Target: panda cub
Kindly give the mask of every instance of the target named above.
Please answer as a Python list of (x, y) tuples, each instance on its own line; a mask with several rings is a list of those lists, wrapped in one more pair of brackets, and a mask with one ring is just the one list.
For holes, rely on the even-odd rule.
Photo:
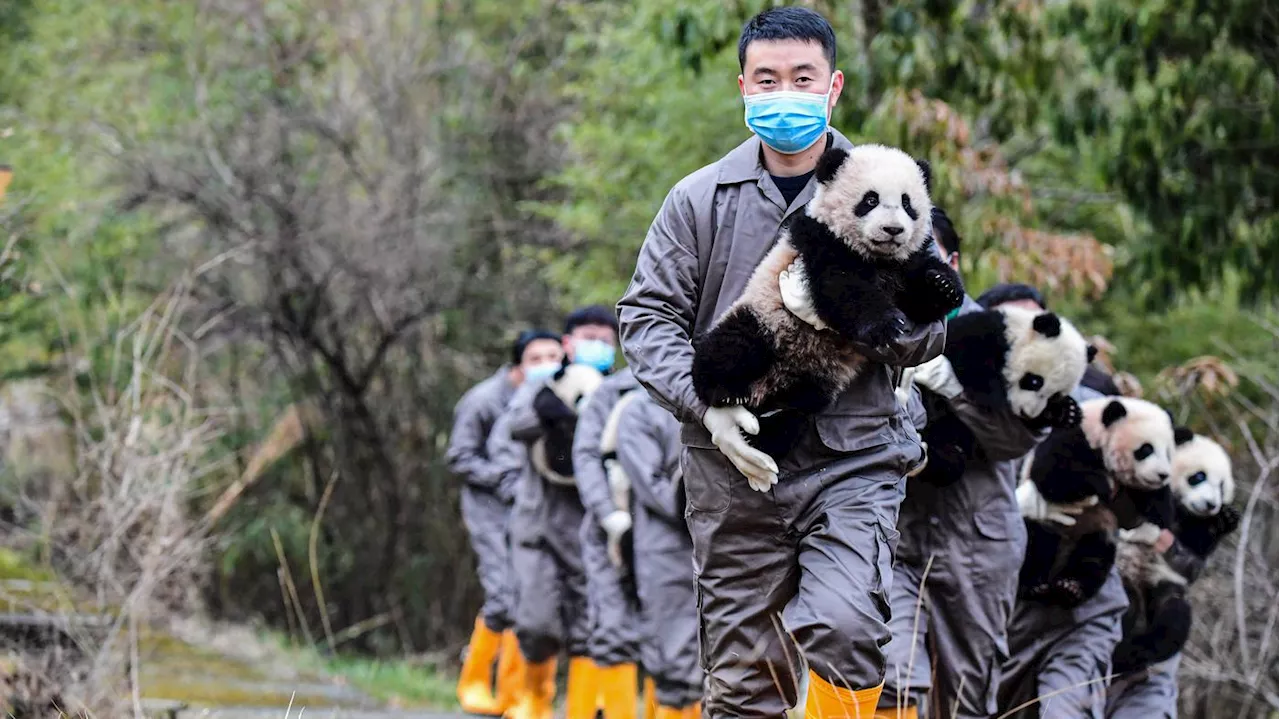
[[(813, 199), (784, 225), (775, 244), (751, 276), (742, 295), (714, 325), (693, 339), (692, 379), (696, 395), (709, 406), (745, 405), (760, 417), (761, 429), (750, 441), (776, 460), (787, 454), (803, 429), (804, 418), (824, 410), (852, 381), (867, 363), (857, 346), (881, 347), (901, 336), (909, 320), (921, 325), (940, 320), (963, 301), (963, 286), (958, 275), (938, 258), (930, 245), (931, 229), (930, 170), (900, 150), (879, 145), (827, 150), (815, 168), (816, 191)], [(784, 307), (778, 276), (794, 262), (807, 278), (807, 290), (816, 314), (826, 328), (820, 330), (796, 317)]]
[[(1175, 535), (1179, 543), (1203, 563), (1224, 537), (1235, 531), (1241, 520), (1241, 515), (1232, 505), (1235, 488), (1230, 458), (1222, 447), (1212, 440), (1200, 435), (1194, 435), (1179, 445), (1174, 455), (1172, 476), (1170, 486), (1176, 501)], [(1186, 577), (1190, 581), (1196, 577)]]
[(1035, 450), (1023, 468), (1024, 481), (1032, 482), (1046, 501), (1067, 504), (1097, 496), (1099, 504), (1082, 515), (1071, 528), (1027, 519), (1028, 543), (1019, 579), (1019, 598), (1072, 608), (1095, 594), (1105, 581), (1116, 559), (1114, 534), (1118, 524), (1112, 503), (1118, 489), (1148, 491), (1159, 490), (1169, 479), (1175, 442), (1172, 419), (1164, 409), (1144, 400), (1108, 396), (1086, 401), (1080, 405), (1082, 418), (1078, 428), (1054, 430)]
[(1240, 521), (1240, 513), (1229, 505), (1234, 495), (1234, 483), (1230, 460), (1221, 445), (1180, 427), (1175, 433), (1177, 447), (1174, 453), (1172, 475), (1168, 489), (1168, 504), (1157, 517), (1147, 512), (1149, 523), (1134, 531), (1154, 531), (1158, 537), (1160, 527), (1171, 529), (1177, 543), (1162, 555), (1152, 547), (1155, 536), (1121, 538), (1117, 552), (1117, 561), (1129, 600), (1129, 606), (1122, 620), (1123, 637), (1113, 653), (1113, 668), (1118, 673), (1132, 672), (1168, 659), (1181, 650), (1190, 634), (1192, 610), (1187, 594), (1187, 585), (1195, 579), (1210, 554), (1223, 538), (1235, 530)]
[(554, 484), (573, 485), (572, 445), (579, 410), (583, 402), (603, 382), (603, 375), (592, 367), (580, 364), (568, 364), (557, 372), (534, 397), (533, 408), (538, 417), (542, 432), (530, 448), (530, 462), (539, 475)]
[[(1009, 409), (1032, 429), (1056, 428), (1069, 429), (1080, 424), (1080, 409), (1069, 394), (1078, 384), (1096, 351), (1070, 323), (1050, 311), (1039, 312), (1008, 304), (990, 310), (962, 314), (948, 321), (945, 354), (968, 400), (989, 411)], [(923, 436), (929, 458), (919, 478), (939, 486), (952, 483), (963, 475), (967, 461), (979, 450), (973, 432), (947, 408), (941, 398), (925, 389), (921, 392), (929, 419)]]

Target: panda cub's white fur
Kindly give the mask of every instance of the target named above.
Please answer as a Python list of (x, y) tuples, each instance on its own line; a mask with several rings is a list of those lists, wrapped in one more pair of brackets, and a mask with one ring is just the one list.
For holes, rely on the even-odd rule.
[[(1090, 445), (1099, 451), (1112, 478), (1118, 484), (1143, 490), (1155, 490), (1167, 483), (1170, 477), (1175, 444), (1172, 420), (1166, 411), (1153, 403), (1141, 399), (1122, 397), (1107, 397), (1087, 401), (1081, 404), (1083, 420), (1081, 426)], [(1117, 402), (1123, 406), (1125, 414), (1117, 421), (1107, 422), (1108, 409)]]
[(1225, 450), (1216, 442), (1201, 435), (1195, 435), (1191, 440), (1178, 447), (1174, 454), (1170, 486), (1175, 498), (1188, 513), (1197, 516), (1212, 516), (1231, 503), (1234, 497), (1235, 486), (1231, 461)]
[(1013, 412), (1026, 419), (1039, 418), (1053, 395), (1069, 395), (1084, 375), (1088, 361), (1088, 343), (1071, 322), (1058, 317), (1058, 334), (1051, 336), (1032, 328), (1036, 318), (1044, 313), (1017, 306), (1006, 305), (995, 308), (1005, 315), (1005, 336), (1010, 348), (1009, 358), (1003, 372), (1007, 384), (1008, 400)]
[[(926, 243), (932, 232), (932, 205), (920, 167), (911, 157), (899, 149), (876, 144), (865, 144), (851, 149), (834, 182), (817, 185), (814, 197), (806, 207), (806, 214), (828, 227), (836, 236), (845, 239), (850, 248), (869, 259), (887, 259), (902, 262)], [(868, 191), (874, 191), (880, 199), (869, 212), (859, 218), (856, 210)], [(907, 197), (916, 216), (912, 218), (903, 202), (902, 197)]]

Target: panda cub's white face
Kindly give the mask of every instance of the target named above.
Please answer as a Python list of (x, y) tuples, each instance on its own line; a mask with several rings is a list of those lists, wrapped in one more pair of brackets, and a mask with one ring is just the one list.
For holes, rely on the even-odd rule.
[(1109, 471), (1119, 484), (1145, 490), (1158, 489), (1169, 481), (1175, 444), (1172, 421), (1167, 412), (1158, 406), (1144, 400), (1124, 397), (1104, 397), (1086, 401), (1080, 405), (1083, 416), (1081, 427), (1092, 446), (1098, 448)]
[(1194, 516), (1215, 516), (1225, 505), (1230, 504), (1234, 496), (1234, 482), (1230, 460), (1224, 449), (1214, 441), (1197, 434), (1189, 441), (1177, 447), (1174, 454), (1170, 487), (1182, 506)]
[(1072, 324), (1051, 312), (1039, 312), (1014, 305), (1002, 305), (995, 308), (1005, 318), (1005, 334), (1010, 350), (1004, 371), (1009, 403), (1013, 412), (1026, 419), (1034, 419), (1043, 413), (1051, 397), (1070, 394), (1082, 379), (1088, 362), (1088, 343)]
[(869, 259), (903, 261), (926, 244), (931, 233), (931, 202), (924, 168), (909, 155), (897, 149), (879, 145), (860, 145), (852, 148), (833, 171), (830, 152), (824, 156), (816, 172), (817, 184), (814, 197), (805, 210), (808, 215), (824, 225), (856, 252)]

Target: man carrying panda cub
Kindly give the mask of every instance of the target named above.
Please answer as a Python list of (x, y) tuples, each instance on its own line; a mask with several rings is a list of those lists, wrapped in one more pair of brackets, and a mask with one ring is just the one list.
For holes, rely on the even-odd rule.
[[(1016, 462), (1054, 427), (1072, 427), (1080, 421), (1079, 407), (1067, 396), (1082, 378), (1088, 359), (1088, 344), (1072, 325), (1052, 313), (1022, 308), (987, 310), (968, 297), (949, 319), (945, 353), (909, 372), (921, 390), (927, 411), (928, 464), (909, 482), (897, 525), (901, 535), (890, 596), (892, 640), (887, 648), (888, 674), (876, 717), (914, 719), (919, 716), (990, 717), (997, 712), (996, 690), (1001, 662), (1009, 656), (1006, 625), (1013, 608), (1026, 534), (1014, 495), (1017, 479)], [(957, 265), (961, 240), (943, 210), (933, 208), (933, 233), (939, 253), (953, 268)], [(804, 317), (809, 308), (793, 295), (785, 295), (799, 304), (788, 306)]]
[[(656, 402), (680, 420), (687, 523), (693, 543), (702, 666), (708, 678), (704, 717), (778, 717), (798, 702), (800, 685), (807, 679), (806, 714), (813, 717), (872, 717), (885, 679), (895, 527), (906, 475), (923, 460), (919, 436), (893, 389), (899, 371), (938, 356), (944, 340), (943, 314), (959, 302), (960, 287), (951, 287), (939, 269), (912, 265), (922, 289), (913, 299), (934, 296), (933, 305), (956, 298), (930, 321), (914, 321), (901, 298), (872, 318), (827, 315), (821, 319), (867, 327), (878, 342), (845, 342), (840, 353), (824, 357), (815, 330), (796, 328), (797, 319), (778, 316), (778, 277), (791, 258), (766, 266), (786, 220), (809, 213), (805, 205), (828, 192), (827, 230), (840, 223), (849, 251), (913, 261), (928, 239), (927, 173), (899, 150), (855, 148), (827, 122), (842, 89), (833, 31), (825, 19), (809, 9), (783, 7), (765, 11), (746, 23), (739, 43), (740, 87), (752, 136), (719, 161), (687, 176), (669, 192), (643, 243), (631, 285), (618, 306), (623, 350), (637, 378)], [(751, 404), (707, 401), (695, 385), (693, 341), (703, 338), (733, 309), (757, 300), (775, 305), (762, 321), (797, 338), (811, 374), (807, 400), (823, 407), (798, 419), (800, 431), (775, 458), (748, 442), (769, 418), (752, 412)], [(781, 357), (764, 369), (775, 379), (796, 368), (785, 360), (792, 343), (779, 343)], [(881, 188), (859, 187), (859, 174), (884, 175)], [(773, 287), (773, 297), (754, 296), (755, 275)], [(742, 366), (763, 366), (761, 355), (742, 355)], [(857, 278), (824, 276), (816, 279), (851, 286)], [(703, 380), (715, 382), (746, 379), (711, 374)], [(881, 158), (893, 168), (866, 173)], [(859, 303), (843, 302), (840, 307), (857, 311)], [(813, 275), (831, 268), (805, 266)]]

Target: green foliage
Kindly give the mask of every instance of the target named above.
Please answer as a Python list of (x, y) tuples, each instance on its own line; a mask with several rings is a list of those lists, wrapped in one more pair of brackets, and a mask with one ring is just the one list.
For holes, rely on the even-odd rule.
[(27, 277), (43, 290), (18, 302), (0, 301), (0, 312), (17, 320), (7, 324), (0, 340), (0, 376), (17, 377), (43, 372), (56, 363), (67, 346), (75, 346), (84, 327), (65, 326), (62, 320), (80, 311), (105, 324), (136, 315), (162, 286), (148, 280), (166, 260), (155, 242), (156, 220), (118, 212), (108, 185), (109, 162), (103, 151), (113, 148), (115, 129), (127, 127), (142, 133), (164, 126), (191, 110), (189, 103), (174, 102), (179, 67), (169, 49), (193, 39), (190, 34), (194, 7), (161, 2), (102, 4), (78, 0), (21, 8), (25, 3), (0, 3), (0, 27), (10, 28), (4, 19), (22, 20), (0, 39), (0, 134), (6, 135), (3, 160), (16, 168), (8, 202), (21, 200)]
[(1080, 136), (1100, 146), (1106, 183), (1150, 220), (1151, 234), (1132, 243), (1134, 266), (1131, 276), (1154, 302), (1167, 301), (1187, 287), (1208, 288), (1230, 269), (1247, 271), (1242, 287), (1245, 301), (1272, 300), (1278, 277), (1277, 162), (1277, 104), (1276, 7), (1258, 0), (1223, 0), (1200, 3), (1074, 0), (1056, 12), (1056, 29), (1076, 35), (1089, 52), (1090, 67), (1074, 97), (1063, 92), (1058, 134), (1065, 138)]

